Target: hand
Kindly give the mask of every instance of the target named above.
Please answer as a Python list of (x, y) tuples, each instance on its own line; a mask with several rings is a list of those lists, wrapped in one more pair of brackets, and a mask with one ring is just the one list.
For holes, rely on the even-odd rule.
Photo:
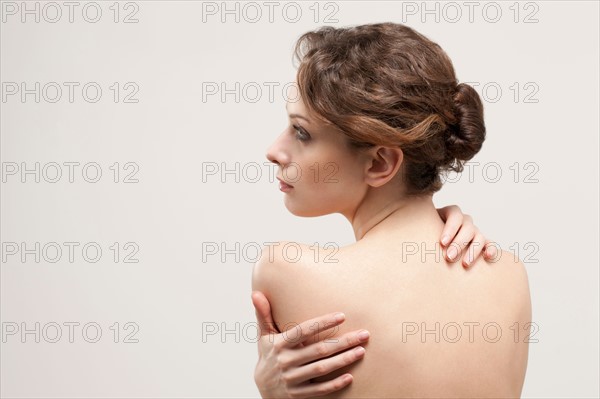
[[(333, 339), (326, 339), (309, 344), (305, 341), (320, 333), (341, 324), (345, 319), (335, 319), (336, 312), (328, 314), (301, 323), (294, 329), (281, 333), (276, 329), (271, 313), (270, 305), (266, 297), (259, 291), (252, 291), (252, 299), (260, 329), (260, 337), (258, 343), (259, 358), (254, 375), (255, 382), (263, 398), (308, 398), (328, 394), (339, 390), (352, 382), (352, 375), (347, 373), (329, 381), (313, 383), (309, 380), (324, 375), (353, 363), (363, 357), (364, 348), (360, 354), (354, 347), (361, 343), (366, 342), (368, 337), (359, 340), (358, 333), (365, 330), (358, 330), (346, 333)], [(314, 330), (314, 324), (318, 323), (318, 328)], [(338, 355), (323, 359), (335, 353)]]
[(446, 249), (445, 253), (446, 259), (452, 262), (456, 260), (463, 253), (462, 263), (464, 267), (470, 266), (477, 257), (483, 252), (484, 259), (489, 260), (494, 260), (497, 254), (497, 248), (488, 241), (474, 224), (471, 215), (463, 214), (458, 206), (453, 205), (438, 209), (437, 210), (440, 216), (446, 223), (443, 230), (440, 242)]

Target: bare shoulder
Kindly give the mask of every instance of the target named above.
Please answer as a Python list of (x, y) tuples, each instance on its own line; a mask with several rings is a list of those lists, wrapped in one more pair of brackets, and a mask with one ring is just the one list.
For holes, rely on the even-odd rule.
[(318, 273), (318, 265), (325, 263), (338, 263), (339, 259), (336, 258), (339, 248), (335, 246), (322, 246), (304, 244), (292, 241), (279, 241), (263, 246), (261, 254), (252, 271), (252, 289), (260, 291), (266, 294), (273, 293), (277, 289), (281, 290), (291, 283), (297, 284), (306, 279), (311, 278), (311, 273)]
[(487, 281), (485, 285), (492, 291), (496, 293), (494, 297), (502, 301), (503, 306), (510, 309), (517, 310), (523, 319), (531, 319), (531, 303), (529, 281), (527, 270), (523, 262), (511, 252), (504, 250), (499, 250), (498, 254), (494, 260), (486, 261), (480, 258), (472, 267), (479, 267), (483, 269)]
[(299, 252), (301, 257), (306, 245), (295, 242), (285, 241), (279, 241), (266, 244), (262, 249), (260, 256), (253, 268), (252, 279), (252, 286), (253, 290), (258, 290), (268, 294), (276, 285), (278, 277), (283, 274), (288, 274), (294, 271), (292, 264), (297, 263), (296, 254), (291, 252)]
[(504, 279), (503, 280), (516, 288), (529, 291), (529, 282), (526, 268), (523, 262), (514, 254), (505, 250), (501, 250), (493, 263), (493, 267), (498, 276)]
[(265, 246), (262, 250), (260, 257), (254, 266), (252, 276), (252, 290), (261, 291), (270, 302), (274, 319), (278, 324), (300, 323), (310, 314), (314, 313), (315, 318), (320, 314), (320, 307), (327, 302), (323, 287), (330, 287), (331, 275), (331, 270), (323, 267), (323, 263), (337, 263), (335, 258), (338, 248), (329, 248), (289, 241), (279, 241)]

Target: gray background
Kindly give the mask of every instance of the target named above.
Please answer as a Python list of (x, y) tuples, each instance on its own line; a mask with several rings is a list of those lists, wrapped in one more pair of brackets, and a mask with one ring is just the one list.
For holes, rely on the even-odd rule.
[[(117, 24), (111, 2), (97, 2), (103, 14), (94, 24), (95, 6), (81, 1), (69, 23), (68, 8), (59, 1), (62, 16), (55, 24), (56, 8), (39, 2), (40, 22), (31, 14), (22, 22), (21, 1), (15, 16), (4, 1), (1, 40), (1, 153), (4, 176), (1, 195), (1, 313), (2, 327), (0, 390), (2, 397), (259, 397), (252, 377), (257, 358), (249, 280), (257, 246), (269, 241), (292, 240), (309, 243), (346, 245), (354, 240), (351, 228), (340, 215), (300, 219), (286, 212), (278, 186), (264, 165), (266, 148), (288, 123), (281, 86), (294, 80), (291, 48), (299, 34), (323, 25), (341, 26), (383, 21), (404, 22), (439, 43), (452, 59), (460, 82), (477, 82), (477, 89), (484, 97), (488, 137), (470, 170), (433, 197), (437, 206), (458, 204), (490, 239), (519, 256), (528, 269), (537, 342), (531, 344), (523, 397), (598, 397), (598, 96), (598, 2), (479, 2), (470, 19), (466, 3), (426, 3), (433, 14), (423, 13), (423, 2), (382, 2), (276, 3), (271, 22), (266, 4), (226, 3), (238, 12), (221, 21), (222, 3), (140, 1), (120, 4)], [(224, 82), (230, 90), (239, 82), (239, 103), (233, 95), (202, 97), (204, 87)], [(12, 83), (32, 89), (40, 81), (40, 103), (33, 96), (8, 95)], [(94, 103), (84, 100), (81, 88), (90, 81), (102, 87), (102, 96)], [(103, 175), (96, 184), (85, 181), (81, 167), (96, 161)], [(83, 257), (82, 248), (87, 242), (100, 247), (103, 255), (94, 263)], [(9, 174), (11, 166), (32, 168), (40, 162), (40, 183), (31, 175)], [(206, 252), (213, 242), (232, 250), (230, 254)], [(39, 263), (32, 253), (21, 259), (21, 249), (32, 249), (40, 242)], [(79, 162), (71, 183), (64, 162)], [(62, 99), (52, 104), (55, 93), (51, 81), (63, 87)], [(71, 103), (64, 82), (78, 82)], [(64, 242), (78, 242), (71, 263)], [(102, 335), (94, 344), (95, 329), (83, 330), (83, 325), (101, 327)], [(137, 164), (136, 183), (122, 182)], [(34, 333), (21, 335), (22, 326), (33, 331), (39, 322), (39, 344)], [(56, 172), (53, 162), (61, 165), (62, 179), (51, 184)], [(130, 81), (140, 89), (127, 103), (122, 96), (133, 91)], [(67, 322), (79, 323), (70, 342)], [(121, 96), (115, 104), (113, 82), (118, 82)], [(239, 173), (220, 175), (222, 169), (233, 169), (238, 162)], [(132, 12), (138, 23), (123, 23), (123, 18)], [(217, 175), (202, 173), (215, 164), (220, 169)], [(267, 82), (278, 85), (269, 99)], [(24, 244), (15, 255), (10, 243)], [(64, 250), (55, 263), (56, 245)], [(115, 184), (114, 162), (121, 172)], [(86, 178), (94, 178), (94, 169), (87, 169)], [(63, 336), (54, 340), (59, 325)], [(114, 260), (116, 241), (120, 257)], [(296, 8), (302, 12), (294, 23)]]

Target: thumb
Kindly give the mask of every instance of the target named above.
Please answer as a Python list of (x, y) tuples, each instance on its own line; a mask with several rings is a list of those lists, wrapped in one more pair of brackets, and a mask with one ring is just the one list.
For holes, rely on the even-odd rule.
[(281, 333), (277, 330), (271, 314), (271, 309), (270, 304), (268, 300), (262, 292), (258, 291), (253, 291), (251, 295), (252, 301), (255, 308), (255, 312), (256, 316), (260, 329), (260, 335), (263, 336), (269, 334), (277, 334)]

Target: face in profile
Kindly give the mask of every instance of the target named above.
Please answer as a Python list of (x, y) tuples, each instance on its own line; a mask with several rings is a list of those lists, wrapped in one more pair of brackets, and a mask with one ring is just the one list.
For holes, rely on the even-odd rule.
[(299, 96), (297, 101), (288, 101), (286, 105), (289, 123), (283, 131), (268, 148), (266, 155), (269, 161), (277, 164), (277, 178), (281, 180), (280, 188), (284, 193), (285, 206), (293, 215), (309, 217), (318, 216), (334, 213), (352, 214), (366, 193), (367, 185), (364, 181), (364, 168), (360, 153), (348, 146), (346, 137), (332, 126), (327, 125), (310, 114)]

